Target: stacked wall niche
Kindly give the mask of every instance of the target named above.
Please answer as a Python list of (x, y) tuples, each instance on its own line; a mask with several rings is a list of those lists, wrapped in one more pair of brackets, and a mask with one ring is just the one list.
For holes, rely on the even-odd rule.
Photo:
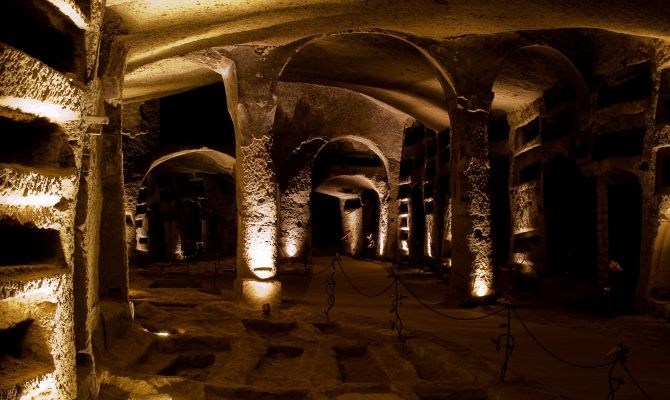
[(508, 144), (509, 140), (510, 127), (507, 117), (507, 113), (503, 111), (492, 110), (489, 117), (488, 134), (490, 148), (489, 152), (491, 160), (491, 214), (492, 222), (491, 226), (493, 250), (494, 279), (503, 287), (507, 287), (508, 269), (508, 262), (510, 254), (510, 244), (511, 220), (509, 194), (510, 160), (509, 148)]
[(445, 275), (450, 267), (450, 256), (449, 193), (449, 183), (450, 133), (448, 129), (438, 133), (420, 125), (406, 129), (404, 137), (400, 170), (398, 198), (399, 207), (398, 226), (398, 244), (400, 260), (412, 266)]
[[(27, 0), (3, 2), (0, 6), (0, 86), (0, 129), (7, 138), (0, 153), (0, 296), (0, 400), (8, 400), (28, 398), (51, 399), (71, 399), (76, 397), (75, 345), (73, 324), (74, 312), (72, 281), (74, 207), (77, 201), (78, 162), (81, 152), (80, 136), (84, 127), (76, 120), (85, 110), (86, 49), (84, 28), (88, 25), (88, 18), (76, 4), (67, 4), (71, 11), (66, 14), (54, 5), (53, 1)], [(87, 0), (80, 0), (79, 4), (92, 5)]]
[[(574, 150), (579, 135), (578, 108), (578, 99), (572, 86), (566, 82), (560, 81), (547, 89), (535, 104), (536, 114), (525, 117), (525, 122), (515, 126), (509, 139), (511, 159), (501, 155), (492, 161), (494, 206), (492, 213), (497, 225), (510, 227), (511, 235), (507, 251), (498, 244), (494, 249), (494, 259), (497, 265), (508, 253), (507, 279), (498, 280), (507, 286), (502, 290), (523, 291), (535, 291), (541, 288), (551, 297), (553, 280), (574, 281), (595, 267), (594, 253), (583, 254), (582, 246), (595, 246), (595, 217), (594, 180), (582, 177)], [(509, 182), (509, 196), (504, 196), (504, 187), (495, 184), (501, 181)], [(492, 120), (491, 127), (499, 129), (501, 124)], [(493, 136), (503, 140), (504, 135), (496, 132)], [(564, 294), (557, 293), (556, 298)]]
[[(0, 153), (0, 178), (3, 182), (0, 197), (0, 309), (0, 335), (8, 338), (0, 357), (0, 364), (7, 366), (0, 371), (0, 399), (15, 399), (37, 388), (56, 398), (66, 395), (72, 388), (67, 386), (67, 380), (72, 380), (74, 353), (71, 320), (73, 309), (71, 297), (71, 275), (61, 243), (68, 238), (61, 234), (67, 220), (68, 207), (75, 195), (71, 189), (76, 181), (74, 153), (75, 142), (57, 125), (31, 115), (9, 112), (5, 108), (4, 113), (13, 117), (0, 116), (0, 130), (14, 136), (16, 140), (8, 141)], [(66, 380), (61, 389), (55, 382), (59, 380)]]

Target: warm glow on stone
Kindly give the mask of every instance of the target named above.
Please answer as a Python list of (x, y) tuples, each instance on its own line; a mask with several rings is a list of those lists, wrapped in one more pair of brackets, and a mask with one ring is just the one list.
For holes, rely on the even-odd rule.
[(87, 24), (81, 12), (74, 3), (62, 0), (48, 0), (64, 14), (68, 16), (77, 27), (81, 29), (87, 29)]
[(377, 186), (377, 193), (380, 199), (383, 199), (380, 202), (380, 213), (379, 220), (378, 237), (377, 256), (383, 256), (387, 239), (389, 226), (389, 210), (388, 191), (385, 184)]
[(247, 256), (249, 268), (254, 275), (260, 279), (268, 279), (273, 277), (276, 272), (275, 259), (275, 249), (273, 240), (275, 236), (269, 229), (267, 231), (261, 229), (260, 232), (255, 231), (247, 231), (247, 236), (245, 246), (247, 250)]
[(50, 207), (56, 205), (60, 200), (60, 196), (55, 195), (41, 194), (34, 195), (29, 195), (25, 196), (17, 195), (0, 195), (0, 204), (3, 204), (13, 206), (23, 206), (46, 207)]
[(474, 276), (472, 284), (472, 289), (471, 294), (477, 297), (483, 297), (488, 295), (491, 293), (492, 279), (492, 273), (490, 269), (486, 266), (480, 266), (474, 270)]
[(341, 201), (341, 207), (343, 228), (343, 232), (350, 232), (349, 238), (347, 240), (346, 244), (349, 254), (357, 254), (360, 247), (360, 242), (359, 240), (363, 234), (362, 229), (363, 207), (349, 211), (345, 211), (343, 207), (344, 201)]
[(401, 240), (400, 243), (400, 248), (404, 255), (408, 255), (409, 254), (409, 250), (408, 241), (406, 240)]
[(56, 384), (56, 380), (53, 374), (48, 374), (39, 380), (36, 387), (21, 396), (19, 400), (50, 400), (55, 398), (58, 392)]
[(296, 245), (295, 243), (291, 241), (292, 242), (287, 243), (285, 250), (286, 253), (288, 257), (294, 257), (297, 253), (298, 250)]
[(489, 292), (489, 290), (484, 282), (478, 282), (480, 283), (475, 283), (475, 286), (473, 291), (474, 293), (477, 297), (481, 297), (486, 296)]
[(271, 308), (275, 309), (281, 306), (281, 282), (274, 280), (265, 280), (265, 281), (250, 279), (236, 280), (235, 288), (238, 298), (244, 303), (254, 309), (261, 310), (264, 304), (270, 304)]
[(5, 96), (0, 96), (0, 106), (2, 106), (18, 110), (30, 114), (46, 118), (52, 121), (52, 122), (61, 123), (72, 121), (78, 119), (80, 114), (57, 104), (30, 99)]
[(433, 243), (434, 221), (434, 217), (431, 213), (425, 216), (425, 224), (426, 222), (425, 231), (425, 255), (432, 258), (433, 257), (432, 250)]
[(264, 299), (272, 295), (275, 290), (275, 286), (272, 282), (254, 281), (248, 281), (249, 286), (251, 289), (251, 293), (258, 299)]

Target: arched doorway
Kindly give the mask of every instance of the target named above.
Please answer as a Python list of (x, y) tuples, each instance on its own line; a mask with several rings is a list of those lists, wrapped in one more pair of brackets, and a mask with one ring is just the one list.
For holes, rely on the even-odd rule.
[[(381, 215), (380, 198), (379, 192), (387, 188), (387, 178), (385, 164), (378, 154), (364, 141), (349, 137), (331, 141), (324, 145), (317, 154), (314, 162), (312, 183), (313, 191), (311, 198), (315, 203), (311, 205), (312, 221), (312, 246), (315, 254), (337, 250), (345, 254), (358, 256), (375, 257), (379, 248), (381, 221), (386, 216)], [(338, 204), (336, 215), (321, 215), (324, 211), (333, 214), (336, 200)], [(339, 226), (333, 226), (339, 222)]]
[[(342, 227), (342, 216), (340, 210), (340, 198), (322, 193), (312, 191), (310, 199), (310, 210), (312, 218), (311, 223), (312, 233), (312, 254), (315, 256), (330, 256), (343, 250), (341, 245), (343, 236)], [(345, 206), (344, 213), (348, 212)]]
[(145, 176), (139, 193), (135, 217), (138, 261), (143, 262), (178, 260), (197, 257), (219, 258), (224, 257), (234, 257), (236, 252), (236, 209), (235, 186), (233, 174), (234, 159), (226, 154), (207, 149), (181, 151), (163, 157), (154, 162)]
[[(430, 221), (431, 228), (426, 241), (430, 243), (429, 249), (420, 249), (421, 253), (427, 252), (432, 264), (442, 264), (443, 232), (451, 223), (444, 223), (446, 204), (443, 193), (436, 191), (445, 189), (440, 182), (448, 180), (449, 168), (449, 140), (435, 141), (436, 132), (447, 132), (443, 136), (448, 139), (448, 131), (450, 124), (447, 102), (455, 99), (450, 77), (428, 52), (403, 35), (392, 32), (375, 31), (371, 32), (343, 32), (317, 36), (306, 42), (287, 63), (280, 77), (280, 81), (339, 87), (360, 93), (384, 103), (384, 107), (416, 119), (417, 124), (431, 132), (429, 139), (407, 140), (406, 136), (365, 138), (378, 144), (389, 158), (392, 153), (398, 154), (392, 159), (401, 163), (399, 176), (387, 167), (387, 182), (391, 181), (390, 190), (377, 190), (380, 197), (382, 215), (380, 219), (377, 255), (400, 258), (405, 262), (409, 249), (409, 192), (401, 188), (419, 183), (429, 188), (425, 201), (430, 202), (432, 208), (423, 217)], [(357, 124), (367, 119), (351, 118), (351, 124)], [(365, 131), (367, 126), (353, 127), (357, 131)], [(395, 203), (396, 181), (400, 189)], [(389, 142), (398, 147), (389, 149)], [(372, 115), (370, 120), (377, 119), (378, 115)], [(338, 129), (333, 135), (342, 135)], [(409, 177), (416, 178), (408, 184)], [(387, 122), (377, 120), (383, 126)], [(389, 241), (386, 235), (390, 230)]]

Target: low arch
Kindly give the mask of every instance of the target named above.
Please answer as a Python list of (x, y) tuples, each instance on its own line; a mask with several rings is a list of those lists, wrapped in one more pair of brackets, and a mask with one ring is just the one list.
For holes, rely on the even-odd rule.
[[(276, 81), (293, 81), (345, 88), (372, 97), (417, 119), (437, 130), (445, 129), (450, 124), (447, 104), (455, 104), (456, 96), (454, 80), (449, 72), (424, 48), (419, 45), (411, 36), (397, 32), (382, 30), (358, 30), (317, 35), (294, 42), (295, 49), (292, 55), (287, 58)], [(324, 60), (330, 60), (331, 69), (323, 69)], [(360, 69), (352, 64), (360, 62)], [(389, 69), (390, 64), (398, 69)], [(318, 56), (310, 53), (315, 52)]]
[[(547, 61), (552, 61), (552, 66), (555, 72), (559, 73), (563, 78), (567, 80), (575, 91), (578, 103), (580, 129), (584, 129), (589, 125), (593, 111), (593, 106), (586, 81), (577, 68), (567, 56), (555, 48), (547, 45), (539, 44), (530, 44), (512, 49), (500, 60), (493, 84), (494, 88), (501, 77), (503, 69), (508, 63), (524, 53), (528, 53), (527, 56), (542, 58)], [(490, 106), (492, 110), (496, 105), (495, 97)]]
[(138, 256), (142, 255), (146, 261), (166, 259), (180, 259), (197, 255), (224, 256), (234, 256), (235, 246), (228, 245), (236, 241), (236, 232), (228, 228), (236, 223), (235, 179), (234, 172), (235, 159), (230, 155), (206, 148), (177, 151), (160, 157), (151, 164), (141, 182), (134, 214), (135, 226), (135, 246)]

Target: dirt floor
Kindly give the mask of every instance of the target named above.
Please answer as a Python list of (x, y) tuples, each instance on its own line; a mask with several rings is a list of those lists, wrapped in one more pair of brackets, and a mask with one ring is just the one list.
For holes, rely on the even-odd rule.
[[(98, 362), (102, 373), (100, 399), (498, 399), (605, 399), (621, 377), (623, 382), (615, 393), (615, 399), (645, 399), (621, 364), (614, 366), (612, 389), (607, 378), (612, 365), (596, 368), (581, 368), (558, 361), (537, 345), (512, 312), (510, 332), (515, 343), (504, 382), (499, 381), (505, 353), (507, 310), (494, 303), (467, 309), (450, 307), (443, 302), (447, 283), (416, 271), (407, 271), (400, 276), (399, 294), (406, 296), (398, 306), (399, 321), (392, 309), (395, 288), (386, 263), (343, 258), (335, 271), (335, 296), (328, 323), (324, 311), (327, 307), (326, 279), (331, 276), (330, 257), (315, 258), (311, 272), (306, 272), (303, 265), (287, 265), (282, 268), (283, 307), (264, 314), (235, 303), (233, 293), (234, 271), (230, 260), (214, 269), (214, 262), (191, 263), (187, 276), (185, 264), (158, 265), (132, 270), (131, 293), (137, 326), (110, 345), (108, 356)], [(628, 352), (625, 365), (651, 399), (670, 399), (670, 382), (666, 376), (670, 366), (670, 322), (646, 316), (602, 317), (520, 304), (516, 311), (531, 332), (553, 355), (575, 364), (610, 364), (616, 357), (607, 353), (619, 343), (624, 343)], [(398, 331), (391, 331), (392, 321), (403, 324), (402, 341), (398, 342)], [(421, 299), (423, 305), (409, 294), (405, 287)]]

